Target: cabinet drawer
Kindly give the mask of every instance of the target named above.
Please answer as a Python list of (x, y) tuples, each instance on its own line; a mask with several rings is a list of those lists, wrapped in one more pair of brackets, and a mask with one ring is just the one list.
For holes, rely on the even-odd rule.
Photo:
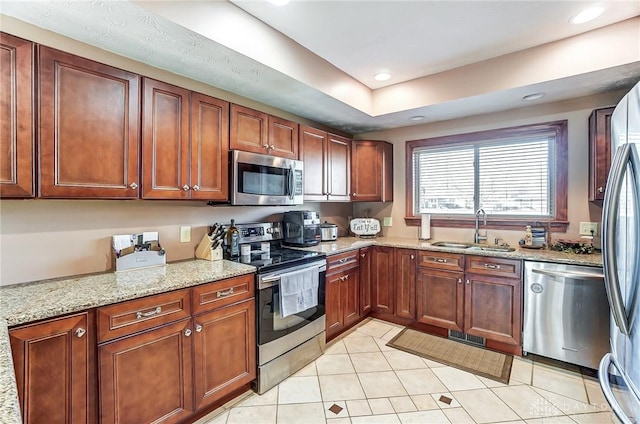
[(427, 251), (419, 251), (418, 253), (419, 259), (418, 264), (420, 267), (433, 268), (441, 270), (462, 271), (464, 270), (464, 255), (451, 253)]
[(191, 298), (189, 289), (185, 289), (133, 300), (97, 309), (98, 343), (102, 342), (131, 334), (164, 324), (186, 318), (191, 315)]
[(253, 298), (255, 293), (255, 279), (254, 274), (249, 274), (214, 282), (192, 288), (193, 296), (193, 304), (194, 314), (209, 311), (224, 306), (244, 300)]
[(466, 261), (466, 271), (472, 273), (497, 277), (521, 279), (522, 277), (522, 260), (479, 256), (468, 255)]
[(333, 274), (337, 272), (342, 272), (359, 266), (359, 250), (357, 249), (355, 250), (349, 251), (341, 254), (333, 255), (327, 258), (327, 274)]

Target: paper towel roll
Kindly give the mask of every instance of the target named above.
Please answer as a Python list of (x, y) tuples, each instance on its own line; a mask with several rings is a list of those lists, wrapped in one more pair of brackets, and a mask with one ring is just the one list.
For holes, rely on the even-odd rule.
[(427, 240), (431, 238), (430, 233), (430, 225), (431, 215), (429, 214), (421, 214), (420, 238), (420, 239), (425, 240)]

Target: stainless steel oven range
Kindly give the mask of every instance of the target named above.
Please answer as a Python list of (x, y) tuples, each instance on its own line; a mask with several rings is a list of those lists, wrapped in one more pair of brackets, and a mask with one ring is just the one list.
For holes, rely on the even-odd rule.
[(237, 224), (241, 250), (250, 254), (241, 255), (237, 260), (257, 267), (256, 281), (257, 357), (258, 368), (256, 382), (253, 389), (262, 394), (320, 356), (324, 351), (326, 339), (325, 326), (325, 287), (326, 259), (325, 254), (281, 247), (281, 223), (253, 223), (251, 224)]

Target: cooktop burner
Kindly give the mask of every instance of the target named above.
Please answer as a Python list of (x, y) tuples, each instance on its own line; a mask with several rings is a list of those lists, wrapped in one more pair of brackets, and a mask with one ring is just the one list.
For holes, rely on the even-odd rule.
[(250, 255), (246, 255), (234, 258), (226, 258), (233, 261), (249, 264), (256, 267), (258, 273), (263, 273), (300, 265), (327, 257), (324, 253), (312, 252), (284, 247), (272, 243), (270, 251), (252, 250)]

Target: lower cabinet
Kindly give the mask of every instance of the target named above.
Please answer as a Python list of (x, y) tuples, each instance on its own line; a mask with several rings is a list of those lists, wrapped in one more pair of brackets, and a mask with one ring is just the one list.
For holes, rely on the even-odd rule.
[(96, 413), (95, 336), (92, 313), (81, 313), (65, 317), (11, 329), (9, 335), (12, 351), (21, 409), (24, 423), (96, 423)]
[(372, 309), (373, 305), (371, 269), (372, 257), (372, 252), (373, 248), (369, 247), (361, 248), (359, 252), (360, 256), (359, 262), (360, 276), (359, 280), (360, 286), (360, 316), (363, 317), (367, 315)]
[(416, 316), (416, 261), (417, 251), (410, 249), (397, 248), (395, 251), (395, 280), (395, 315), (399, 317), (415, 320)]
[(359, 251), (356, 250), (329, 257), (327, 261), (327, 267), (325, 295), (326, 327), (326, 333), (327, 339), (331, 339), (338, 334), (355, 323), (360, 319), (360, 300), (359, 265)]
[(378, 313), (395, 314), (395, 308), (394, 261), (394, 247), (374, 246), (372, 250), (371, 269), (372, 280), (371, 278), (373, 301), (373, 311)]

